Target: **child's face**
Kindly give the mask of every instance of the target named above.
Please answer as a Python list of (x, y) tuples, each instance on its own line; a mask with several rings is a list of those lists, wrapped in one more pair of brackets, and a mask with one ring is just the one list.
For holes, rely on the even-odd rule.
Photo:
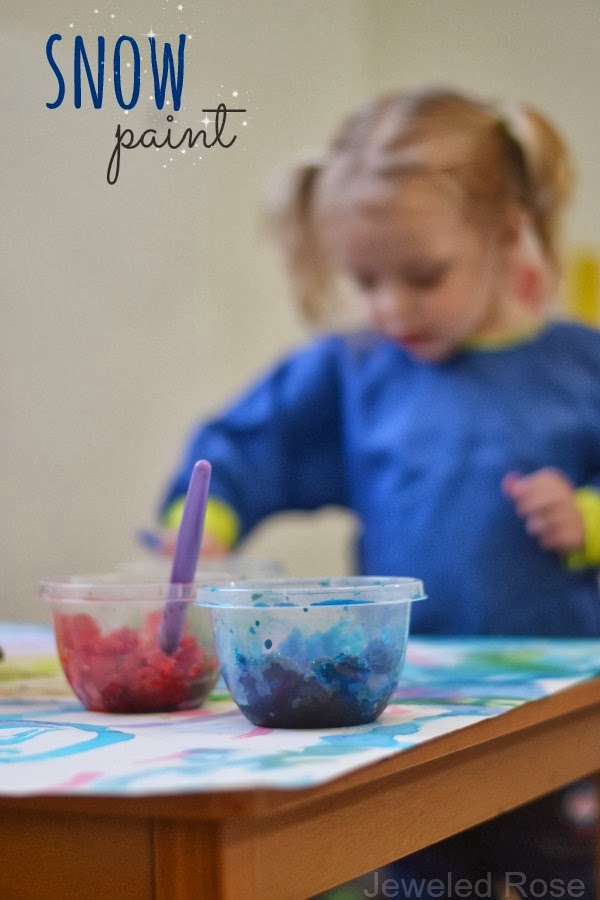
[(414, 177), (404, 183), (391, 204), (381, 213), (349, 212), (340, 217), (328, 231), (329, 244), (338, 268), (354, 281), (366, 303), (373, 326), (384, 335), (400, 344), (415, 357), (431, 361), (442, 361), (467, 339), (488, 333), (501, 334), (507, 320), (501, 279), (504, 271), (504, 254), (499, 237), (490, 231), (483, 232), (467, 222), (458, 205), (428, 179)]

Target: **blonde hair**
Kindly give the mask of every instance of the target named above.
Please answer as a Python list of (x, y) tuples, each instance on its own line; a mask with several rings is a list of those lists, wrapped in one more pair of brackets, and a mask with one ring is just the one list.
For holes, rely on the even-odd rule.
[(542, 254), (552, 268), (560, 270), (559, 232), (561, 215), (571, 193), (573, 178), (568, 150), (557, 130), (540, 111), (530, 106), (514, 104), (501, 107), (447, 88), (429, 88), (378, 97), (356, 112), (340, 127), (323, 159), (301, 162), (288, 172), (272, 196), (267, 217), (282, 248), (298, 306), (308, 321), (321, 321), (328, 310), (332, 277), (320, 232), (323, 219), (328, 213), (379, 206), (396, 189), (401, 178), (420, 173), (435, 178), (452, 191), (467, 217), (480, 224), (491, 223), (515, 205), (525, 211)]

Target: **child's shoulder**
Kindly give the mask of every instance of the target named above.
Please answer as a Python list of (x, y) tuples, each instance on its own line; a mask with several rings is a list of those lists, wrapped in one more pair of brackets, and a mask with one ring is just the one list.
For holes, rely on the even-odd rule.
[(406, 356), (375, 332), (364, 330), (330, 332), (316, 335), (290, 349), (281, 356), (267, 375), (296, 379), (314, 384), (326, 380), (335, 385), (348, 381), (376, 379), (393, 370), (396, 374), (402, 367), (402, 360)]
[(575, 320), (565, 319), (554, 319), (549, 322), (546, 330), (550, 334), (563, 339), (571, 341), (592, 342), (598, 343), (600, 340), (600, 327), (594, 327)]
[(400, 346), (385, 338), (376, 331), (369, 329), (357, 329), (329, 334), (318, 339), (313, 347), (316, 352), (326, 355), (333, 363), (339, 372), (353, 379), (374, 378), (391, 375), (405, 374), (414, 367), (415, 363)]
[(316, 335), (288, 349), (275, 361), (274, 368), (275, 373), (289, 373), (307, 378), (332, 377), (354, 367), (360, 358), (364, 360), (371, 357), (377, 340), (376, 336), (363, 332), (329, 332)]
[(291, 352), (292, 357), (306, 357), (336, 359), (342, 363), (364, 357), (390, 352), (390, 342), (385, 340), (376, 332), (369, 330), (358, 330), (331, 332), (318, 335), (307, 341)]
[(563, 348), (564, 350), (582, 353), (588, 352), (600, 362), (600, 328), (592, 327), (579, 322), (568, 320), (553, 320), (546, 328), (543, 334), (544, 342), (557, 349)]

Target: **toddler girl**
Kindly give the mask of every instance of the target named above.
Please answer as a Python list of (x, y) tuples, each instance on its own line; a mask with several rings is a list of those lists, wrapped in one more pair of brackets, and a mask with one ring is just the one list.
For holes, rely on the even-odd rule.
[[(412, 631), (433, 634), (600, 636), (600, 605), (596, 568), (600, 563), (600, 333), (580, 325), (549, 316), (560, 271), (559, 225), (572, 183), (568, 154), (558, 133), (542, 114), (527, 106), (503, 108), (443, 88), (388, 95), (367, 105), (342, 126), (321, 163), (297, 167), (278, 201), (276, 222), (296, 295), (308, 317), (319, 318), (338, 276), (354, 283), (370, 321), (370, 328), (319, 337), (281, 361), (220, 414), (193, 431), (162, 504), (165, 525), (176, 527), (194, 461), (206, 457), (213, 465), (211, 509), (205, 527), (214, 551), (231, 549), (264, 517), (282, 510), (308, 510), (334, 503), (354, 512), (359, 523), (355, 566), (360, 574), (416, 576), (423, 579), (430, 600), (413, 608)], [(480, 871), (532, 871), (532, 877), (581, 877), (592, 897), (591, 849), (568, 820), (557, 796), (497, 821), (485, 831), (464, 834), (430, 852), (398, 862), (398, 871), (421, 878), (454, 868), (455, 876), (477, 878)]]

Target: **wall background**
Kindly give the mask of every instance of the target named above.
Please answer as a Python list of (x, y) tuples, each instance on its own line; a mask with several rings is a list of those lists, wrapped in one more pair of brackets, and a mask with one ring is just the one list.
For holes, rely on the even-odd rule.
[[(596, 173), (600, 139), (594, 86), (600, 83), (600, 8), (595, 0), (567, 4), (560, 0), (405, 0), (181, 0), (182, 11), (173, 0), (53, 0), (30, 0), (22, 5), (5, 4), (0, 12), (0, 81), (3, 133), (0, 149), (1, 203), (0, 376), (1, 458), (0, 618), (45, 619), (35, 600), (37, 582), (43, 577), (102, 570), (142, 554), (134, 539), (137, 528), (153, 523), (158, 497), (185, 435), (195, 420), (218, 407), (255, 374), (307, 335), (289, 303), (282, 272), (258, 225), (258, 212), (272, 171), (298, 153), (319, 151), (341, 116), (376, 91), (435, 80), (503, 99), (526, 99), (545, 108), (568, 135), (578, 162), (580, 189), (567, 224), (571, 245), (594, 245), (600, 185)], [(206, 150), (200, 159), (154, 150), (124, 151), (118, 183), (110, 187), (104, 179), (117, 123), (139, 132), (149, 127), (165, 128), (166, 108), (158, 114), (144, 86), (139, 104), (125, 117), (107, 83), (103, 109), (72, 108), (72, 34), (81, 33), (92, 53), (97, 35), (105, 32), (109, 56), (119, 33), (134, 35), (143, 52), (151, 26), (161, 41), (175, 42), (180, 29), (189, 34), (181, 125), (197, 125), (203, 108), (221, 100), (247, 107), (247, 127), (234, 126), (239, 140), (230, 150)], [(339, 511), (327, 510), (314, 516), (285, 515), (265, 524), (245, 545), (247, 554), (281, 559), (294, 574), (335, 574), (350, 570), (353, 521)], [(46, 40), (55, 31), (64, 37), (55, 50), (68, 82), (63, 106), (49, 111), (44, 104), (56, 98), (57, 84), (45, 56)]]

